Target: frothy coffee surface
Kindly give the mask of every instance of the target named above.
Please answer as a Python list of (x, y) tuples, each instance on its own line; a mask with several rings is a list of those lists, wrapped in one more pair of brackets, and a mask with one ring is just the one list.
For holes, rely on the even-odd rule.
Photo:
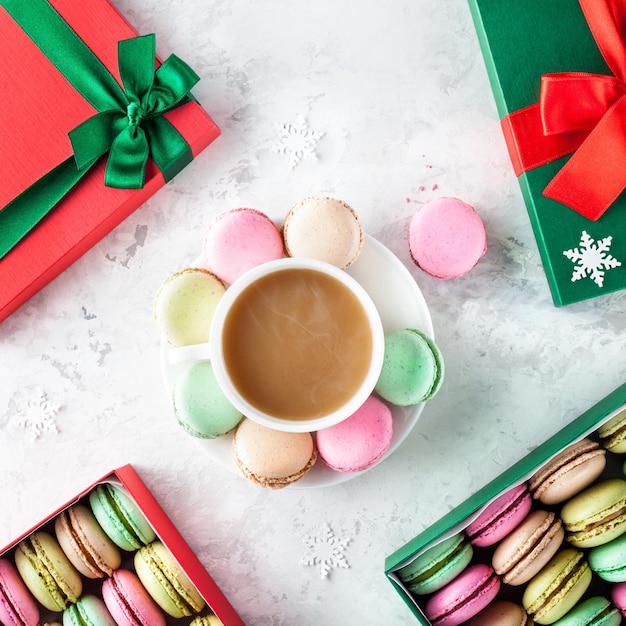
[(351, 291), (335, 278), (314, 270), (289, 268), (264, 276), (242, 292), (229, 311), (223, 330), (223, 347), (225, 366), (236, 389), (249, 403), (265, 413), (284, 419), (298, 420), (315, 418), (329, 414), (347, 402), (359, 388), (367, 374), (372, 354), (373, 344), (368, 318), (360, 302)]

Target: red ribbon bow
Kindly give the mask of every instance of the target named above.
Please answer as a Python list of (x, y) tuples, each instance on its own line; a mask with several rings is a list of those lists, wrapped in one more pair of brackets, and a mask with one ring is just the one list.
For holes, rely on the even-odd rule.
[[(626, 186), (626, 75), (626, 7), (623, 0), (579, 0), (591, 32), (613, 76), (574, 72), (542, 75), (539, 104), (517, 111), (503, 120), (503, 124), (517, 173), (542, 165), (549, 161), (574, 151), (572, 156), (545, 188), (544, 195), (566, 205), (591, 220), (598, 220)], [(537, 130), (544, 135), (539, 140)]]

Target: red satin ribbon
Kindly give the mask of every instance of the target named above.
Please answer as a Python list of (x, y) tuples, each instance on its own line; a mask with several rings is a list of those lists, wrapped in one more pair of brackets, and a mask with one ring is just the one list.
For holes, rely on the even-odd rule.
[(582, 9), (592, 34), (603, 56), (614, 76), (574, 72), (543, 75), (541, 81), (540, 102), (507, 116), (503, 121), (503, 128), (517, 175), (572, 152), (572, 156), (545, 188), (544, 195), (568, 206), (594, 222), (604, 213), (626, 186), (626, 67), (626, 7), (623, 0), (579, 0)]

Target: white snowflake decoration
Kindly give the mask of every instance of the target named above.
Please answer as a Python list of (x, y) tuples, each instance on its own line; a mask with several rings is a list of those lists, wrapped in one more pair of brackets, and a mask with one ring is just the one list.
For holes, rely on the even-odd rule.
[(16, 406), (16, 411), (15, 424), (19, 427), (29, 429), (34, 440), (38, 439), (45, 432), (59, 432), (55, 417), (62, 405), (50, 401), (46, 393), (40, 389), (36, 389), (31, 393), (25, 394), (21, 397), (15, 398)]
[(324, 579), (333, 568), (350, 568), (343, 552), (350, 541), (349, 537), (344, 539), (336, 537), (328, 525), (323, 525), (319, 530), (318, 534), (304, 536), (304, 541), (309, 550), (301, 560), (299, 564), (318, 567), (320, 572), (320, 578)]
[(607, 270), (622, 266), (621, 262), (612, 256), (609, 252), (612, 241), (612, 236), (608, 236), (597, 241), (592, 238), (586, 231), (582, 231), (580, 240), (579, 247), (564, 251), (563, 254), (575, 264), (571, 279), (572, 282), (588, 277), (600, 287), (603, 287), (604, 275)]
[(284, 154), (288, 157), (290, 169), (294, 169), (302, 159), (308, 159), (317, 160), (317, 155), (315, 149), (316, 145), (325, 133), (310, 130), (307, 123), (304, 118), (298, 117), (294, 123), (276, 125), (279, 138), (279, 142), (273, 146), (273, 151), (279, 154)]

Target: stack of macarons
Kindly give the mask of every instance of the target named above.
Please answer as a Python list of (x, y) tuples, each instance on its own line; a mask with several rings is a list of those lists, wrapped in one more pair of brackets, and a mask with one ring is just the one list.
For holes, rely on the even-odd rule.
[(0, 624), (12, 625), (37, 626), (41, 623), (69, 626), (166, 626), (174, 619), (178, 625), (185, 616), (190, 620), (210, 617), (217, 620), (205, 606), (205, 601), (166, 547), (158, 540), (154, 531), (137, 505), (122, 488), (110, 483), (101, 483), (78, 501), (62, 511), (52, 521), (28, 535), (11, 552), (0, 557)]
[(383, 370), (374, 392), (361, 408), (341, 424), (306, 436), (275, 432), (252, 424), (228, 400), (216, 381), (210, 361), (196, 348), (208, 345), (211, 322), (217, 305), (229, 286), (247, 271), (261, 264), (284, 257), (315, 258), (345, 270), (358, 259), (364, 244), (364, 233), (356, 211), (344, 201), (326, 196), (310, 196), (296, 203), (288, 210), (280, 227), (264, 213), (254, 208), (239, 208), (227, 211), (213, 220), (206, 231), (201, 255), (196, 266), (176, 271), (164, 281), (155, 298), (154, 316), (164, 341), (179, 358), (172, 384), (171, 400), (176, 421), (189, 435), (199, 439), (213, 439), (227, 435), (232, 436), (235, 463), (246, 477), (258, 485), (275, 489), (294, 483), (309, 472), (318, 458), (330, 469), (340, 472), (357, 472), (370, 468), (384, 457), (391, 444), (393, 433), (393, 417), (389, 405), (404, 407), (427, 401), (437, 393), (443, 381), (443, 358), (436, 344), (427, 334), (416, 328), (397, 329), (386, 334)]
[(559, 626), (619, 626), (626, 615), (626, 481), (623, 473), (626, 456), (626, 409), (615, 414), (594, 432), (568, 446), (535, 471), (527, 480), (506, 490), (480, 510), (451, 537), (443, 538), (398, 569), (396, 573), (402, 583), (417, 599), (433, 626), (452, 626), (465, 623), (484, 626), (501, 625), (555, 624)]

